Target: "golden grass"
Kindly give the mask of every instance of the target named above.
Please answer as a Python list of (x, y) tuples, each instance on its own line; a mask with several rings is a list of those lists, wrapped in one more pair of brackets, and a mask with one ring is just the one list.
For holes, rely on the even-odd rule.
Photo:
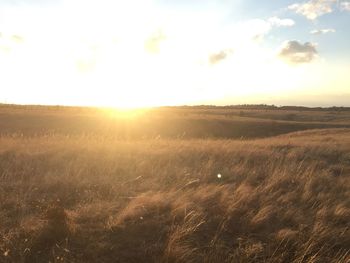
[(214, 138), (218, 139), (227, 138), (245, 139), (269, 137), (292, 132), (310, 129), (331, 128), (350, 128), (350, 109), (313, 110), (307, 109), (302, 110), (258, 109), (240, 109), (220, 107), (211, 108), (201, 107), (169, 107), (149, 109), (134, 111), (118, 111), (107, 109), (69, 107), (53, 106), (49, 107), (39, 106), (0, 105), (0, 136), (9, 136), (16, 137), (27, 136), (34, 137), (71, 136), (82, 137), (86, 139), (98, 137), (104, 139), (133, 140), (161, 138), (174, 139), (203, 139)]
[(4, 136), (0, 137), (0, 262), (272, 262), (350, 262), (350, 129), (329, 129), (299, 132), (266, 139), (247, 140), (209, 139), (152, 139), (122, 140), (96, 135), (86, 136), (82, 135)]

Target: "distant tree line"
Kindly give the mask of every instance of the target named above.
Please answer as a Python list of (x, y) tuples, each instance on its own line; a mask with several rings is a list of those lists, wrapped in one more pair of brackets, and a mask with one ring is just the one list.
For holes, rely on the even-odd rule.
[(161, 108), (173, 108), (196, 109), (240, 109), (245, 110), (243, 109), (250, 110), (284, 110), (307, 111), (350, 111), (350, 107), (337, 106), (327, 107), (317, 107), (295, 106), (280, 106), (264, 104), (240, 104), (238, 105), (227, 105), (223, 106), (213, 105), (195, 105), (191, 106), (187, 105), (179, 106), (168, 106), (158, 107)]
[[(175, 108), (182, 109), (240, 109), (245, 110), (243, 109), (250, 110), (284, 110), (307, 111), (350, 111), (350, 107), (337, 106), (327, 107), (316, 107), (294, 106), (280, 106), (264, 104), (241, 104), (237, 105), (227, 105), (223, 106), (213, 105), (195, 105), (191, 106), (187, 105), (177, 106), (167, 106), (155, 107), (162, 109), (177, 109)], [(77, 106), (73, 106), (51, 105), (24, 105), (12, 104), (0, 103), (0, 108), (26, 109), (31, 110), (39, 110), (43, 109), (52, 110), (60, 110), (64, 109), (71, 110), (95, 110), (97, 107)]]

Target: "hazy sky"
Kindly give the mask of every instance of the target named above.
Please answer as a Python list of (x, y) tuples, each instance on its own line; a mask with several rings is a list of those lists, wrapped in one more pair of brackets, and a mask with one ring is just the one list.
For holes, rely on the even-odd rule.
[(21, 103), (120, 106), (124, 107), (191, 104), (225, 104), (254, 103), (293, 104), (313, 106), (318, 105), (324, 106), (337, 105), (350, 106), (350, 1), (322, 0), (291, 1), (225, 0), (210, 1), (204, 0), (131, 0), (125, 1), (109, 0), (0, 0), (0, 102)]

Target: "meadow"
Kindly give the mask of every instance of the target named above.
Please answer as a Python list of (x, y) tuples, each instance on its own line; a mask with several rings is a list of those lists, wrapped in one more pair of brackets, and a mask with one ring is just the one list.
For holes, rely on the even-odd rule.
[(166, 107), (135, 111), (119, 111), (104, 109), (52, 106), (34, 106), (0, 105), (0, 262), (215, 262), (294, 262), (324, 262), (341, 263), (350, 262), (350, 110), (345, 108), (312, 109), (293, 107), (282, 108), (262, 106), (219, 107)]

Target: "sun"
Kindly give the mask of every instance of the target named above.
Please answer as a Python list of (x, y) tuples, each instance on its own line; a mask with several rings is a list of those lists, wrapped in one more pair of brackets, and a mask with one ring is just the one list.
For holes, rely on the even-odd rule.
[(118, 107), (102, 107), (98, 109), (106, 116), (112, 119), (117, 119), (134, 120), (139, 118), (146, 114), (147, 112), (151, 110), (151, 108), (144, 108)]

